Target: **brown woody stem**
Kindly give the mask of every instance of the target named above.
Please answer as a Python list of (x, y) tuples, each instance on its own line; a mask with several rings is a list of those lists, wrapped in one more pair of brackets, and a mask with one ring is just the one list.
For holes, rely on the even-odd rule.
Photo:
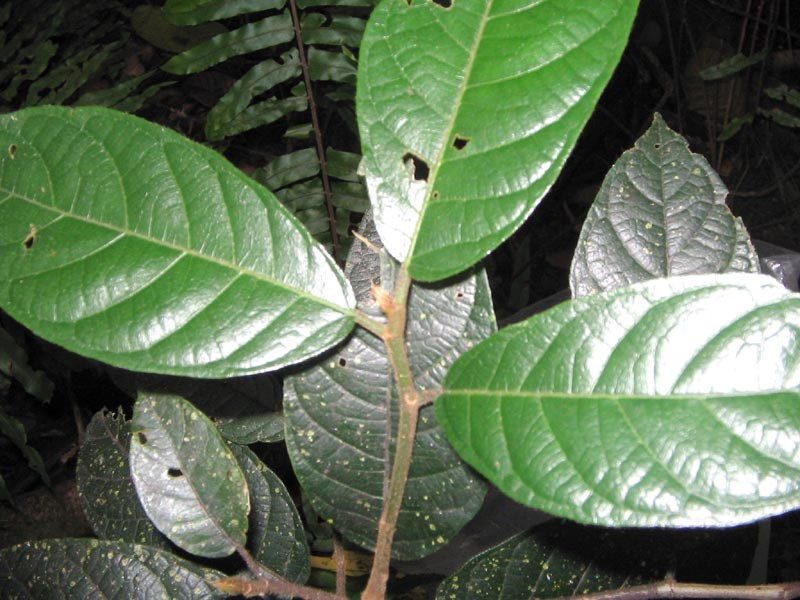
[[(794, 582), (778, 584), (752, 585), (730, 585), (683, 583), (668, 579), (665, 581), (615, 590), (581, 595), (581, 600), (642, 600), (675, 598), (697, 599), (702, 598), (713, 599), (768, 600), (788, 600), (800, 597), (800, 582)], [(561, 600), (567, 600), (566, 596)]]
[(376, 299), (388, 319), (383, 338), (394, 374), (399, 396), (399, 415), (397, 436), (390, 479), (380, 519), (372, 568), (367, 586), (362, 595), (362, 600), (384, 600), (388, 579), (392, 544), (404, 495), (414, 447), (420, 403), (419, 394), (415, 386), (405, 342), (407, 307), (411, 280), (406, 268), (402, 266), (397, 276), (393, 295), (379, 288), (372, 289)]

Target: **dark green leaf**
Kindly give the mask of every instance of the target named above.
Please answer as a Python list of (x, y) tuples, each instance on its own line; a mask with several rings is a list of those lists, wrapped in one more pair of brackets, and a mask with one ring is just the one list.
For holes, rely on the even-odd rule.
[(207, 417), (185, 400), (176, 396), (142, 394), (137, 401), (131, 427), (130, 467), (134, 484), (145, 511), (156, 527), (178, 546), (196, 555), (208, 557), (226, 556), (245, 543), (250, 508), (247, 483), (239, 465), (219, 433)]
[(227, 28), (218, 23), (210, 23), (197, 26), (178, 26), (166, 20), (160, 8), (140, 3), (133, 12), (131, 19), (131, 24), (135, 32), (144, 40), (157, 48), (175, 53), (183, 52), (216, 35), (226, 32)]
[(26, 392), (44, 402), (49, 402), (55, 386), (43, 372), (34, 370), (28, 363), (28, 359), (25, 352), (8, 332), (0, 327), (0, 372), (18, 381)]
[(765, 94), (769, 97), (776, 100), (781, 100), (787, 102), (789, 105), (800, 109), (800, 91), (796, 88), (791, 88), (784, 84), (780, 84), (780, 85), (768, 88), (764, 90)]
[(307, 148), (277, 157), (264, 167), (254, 172), (253, 177), (272, 191), (276, 191), (292, 183), (318, 175), (320, 168), (318, 157), (315, 148)]
[(165, 71), (176, 74), (184, 74), (197, 73), (232, 57), (279, 45), (294, 39), (291, 18), (287, 12), (274, 16), (268, 17), (253, 23), (249, 23), (233, 31), (222, 33), (172, 58), (162, 67)]
[(227, 122), (214, 124), (215, 129), (208, 132), (214, 139), (220, 139), (250, 130), (276, 121), (292, 112), (304, 111), (307, 107), (307, 100), (305, 96), (299, 97), (292, 96), (282, 99), (270, 98), (249, 106), (234, 116)]
[(40, 335), (74, 352), (134, 370), (209, 377), (228, 377), (273, 369), (311, 357), (343, 338), (352, 327), (354, 300), (349, 285), (330, 257), (269, 193), (217, 154), (163, 128), (134, 117), (99, 108), (70, 109), (49, 107), (0, 116), (0, 277), (0, 307)]
[(257, 561), (282, 577), (294, 582), (303, 583), (307, 580), (310, 572), (309, 550), (302, 521), (289, 493), (282, 482), (255, 454), (245, 447), (233, 444), (231, 448), (243, 471), (250, 491), (252, 507), (247, 546)]
[(339, 46), (344, 45), (358, 49), (366, 23), (364, 18), (340, 15), (333, 15), (327, 19), (322, 13), (309, 12), (302, 17), (302, 36), (305, 44), (318, 44)]
[(354, 83), (356, 79), (357, 69), (353, 61), (340, 52), (332, 52), (311, 47), (308, 51), (309, 70), (309, 74), (312, 80), (317, 81), (332, 81), (350, 83)]
[(800, 507), (800, 298), (767, 276), (743, 274), (676, 277), (649, 281), (611, 292), (595, 294), (566, 303), (498, 333), (464, 355), (451, 368), (436, 406), (440, 423), (459, 454), (508, 495), (523, 504), (578, 521), (613, 526), (730, 526)]
[[(348, 538), (366, 548), (374, 547), (378, 519), (381, 513), (387, 452), (393, 452), (394, 437), (386, 444), (387, 426), (395, 436), (397, 421), (397, 397), (382, 341), (359, 329), (339, 351), (324, 356), (317, 365), (286, 378), (284, 407), (287, 421), (287, 444), (296, 474), (316, 511)], [(424, 556), (444, 544), (474, 515), (482, 501), (486, 487), (458, 459), (444, 439), (430, 407), (422, 410), (411, 470), (393, 547), (394, 557), (409, 559)], [(413, 286), (409, 308), (408, 350), (417, 382), (424, 390), (438, 387), (446, 368), (459, 354), (494, 331), (490, 292), (483, 271), (434, 287)], [(369, 293), (369, 282), (380, 279), (380, 269), (371, 250), (356, 241), (349, 256), (347, 272), (357, 274), (357, 296), (367, 310), (376, 310)]]
[(700, 563), (703, 579), (714, 578), (726, 570), (731, 578), (719, 581), (726, 583), (744, 583), (749, 570), (756, 539), (754, 527), (720, 531), (656, 531), (621, 531), (586, 527), (555, 520), (513, 537), (473, 558), (440, 585), (436, 600), (516, 600), (526, 598), (578, 597), (586, 593), (613, 590), (654, 581), (671, 575), (680, 580), (698, 581), (696, 564)]
[(380, 235), (393, 257), (410, 261), (409, 271), (416, 280), (437, 280), (459, 272), (476, 263), (516, 230), (552, 185), (622, 54), (638, 4), (637, 0), (612, 0), (577, 3), (571, 0), (491, 2), (487, 0), (457, 0), (445, 9), (439, 2), (391, 0), (381, 3), (372, 14), (360, 51), (357, 103), (366, 174)]
[(221, 573), (200, 567), (161, 550), (145, 546), (85, 539), (60, 539), (26, 543), (0, 551), (0, 586), (6, 599), (49, 600), (56, 598), (67, 600), (100, 600), (130, 598), (141, 600), (202, 600), (226, 597), (212, 586), (212, 581), (221, 577)]
[(690, 153), (686, 140), (668, 127), (660, 115), (656, 114), (652, 125), (631, 150), (624, 153), (608, 173), (583, 226), (571, 268), (570, 281), (573, 295), (577, 297), (600, 291), (612, 290), (638, 281), (674, 275), (733, 272), (759, 272), (759, 261), (746, 230), (740, 219), (734, 217), (725, 204), (728, 189), (703, 156)]
[(122, 414), (116, 415), (102, 410), (94, 415), (86, 430), (84, 441), (79, 453), (76, 477), (81, 506), (85, 516), (97, 536), (103, 539), (166, 547), (168, 542), (155, 528), (146, 515), (137, 496), (131, 477), (129, 461), (129, 451), (131, 435), (129, 424)]
[(793, 128), (800, 128), (800, 118), (780, 108), (774, 107), (770, 109), (757, 109), (757, 113), (761, 116), (767, 118), (784, 127)]
[(703, 69), (699, 74), (702, 80), (707, 81), (713, 81), (725, 78), (740, 72), (752, 66), (761, 62), (767, 55), (767, 49), (765, 49), (751, 56), (746, 56), (740, 53), (733, 56), (715, 65)]
[(286, 0), (167, 0), (163, 9), (165, 17), (174, 23), (188, 25), (234, 17), (250, 13), (283, 8)]
[[(243, 119), (241, 115), (245, 114), (253, 98), (281, 83), (301, 74), (298, 51), (294, 49), (282, 55), (279, 61), (269, 59), (258, 63), (239, 79), (209, 112), (206, 125), (206, 134), (209, 139), (216, 140), (224, 138), (227, 131), (235, 129), (241, 130), (241, 124), (237, 128), (231, 123)], [(306, 105), (302, 103), (297, 110), (304, 110)], [(273, 103), (281, 102), (274, 99)], [(284, 115), (280, 114), (276, 118)]]

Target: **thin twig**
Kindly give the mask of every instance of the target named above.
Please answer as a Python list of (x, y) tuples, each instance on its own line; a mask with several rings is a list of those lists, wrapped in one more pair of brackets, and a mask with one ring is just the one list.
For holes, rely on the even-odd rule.
[[(747, 585), (730, 585), (682, 583), (671, 580), (666, 580), (661, 582), (608, 591), (580, 595), (581, 600), (634, 600), (671, 599), (679, 598), (692, 599), (710, 598), (719, 599), (758, 600), (789, 600), (800, 597), (800, 582), (794, 582), (779, 584)], [(556, 600), (566, 600), (574, 596), (565, 596)]]
[(369, 316), (365, 313), (359, 310), (355, 310), (355, 322), (362, 327), (377, 337), (383, 338), (386, 330), (386, 325), (375, 319)]
[(297, 7), (296, 0), (289, 0), (290, 9), (294, 26), (296, 45), (298, 49), (300, 62), (302, 69), (308, 102), (315, 138), (317, 154), (320, 165), (320, 171), (327, 210), (332, 242), (334, 260), (341, 265), (342, 259), (340, 245), (336, 224), (335, 212), (332, 200), (332, 193), (329, 179), (325, 148), (323, 140), (316, 107), (302, 33)]
[(277, 579), (249, 579), (242, 577), (227, 577), (213, 582), (214, 586), (221, 591), (230, 595), (240, 595), (245, 597), (276, 596), (292, 598), (301, 598), (305, 600), (341, 600), (345, 597), (319, 589), (308, 587)]

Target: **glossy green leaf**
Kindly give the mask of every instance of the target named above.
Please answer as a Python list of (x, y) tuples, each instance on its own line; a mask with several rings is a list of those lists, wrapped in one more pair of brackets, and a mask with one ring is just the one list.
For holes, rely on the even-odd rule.
[(193, 554), (208, 557), (226, 556), (245, 543), (250, 509), (247, 483), (239, 465), (219, 433), (207, 417), (185, 400), (177, 396), (143, 394), (137, 400), (131, 425), (130, 468), (136, 491), (148, 517), (173, 543)]
[[(285, 379), (286, 441), (294, 469), (314, 509), (346, 537), (364, 547), (373, 549), (382, 505), (387, 452), (393, 452), (394, 436), (387, 447), (387, 426), (395, 435), (397, 423), (397, 398), (383, 342), (360, 329), (336, 352), (322, 357), (317, 365)], [(486, 486), (460, 461), (444, 439), (430, 407), (422, 409), (413, 460), (392, 550), (396, 558), (410, 559), (423, 556), (443, 545), (468, 522), (481, 505)], [(409, 308), (408, 349), (417, 383), (424, 389), (437, 388), (446, 369), (459, 354), (494, 331), (490, 291), (483, 271), (434, 287), (413, 286)], [(377, 311), (369, 291), (370, 281), (381, 280), (386, 287), (388, 278), (382, 277), (376, 254), (356, 241), (348, 259), (347, 273), (352, 276), (358, 297), (366, 310)]]
[(309, 549), (302, 521), (289, 493), (278, 476), (274, 473), (251, 451), (245, 447), (232, 444), (231, 449), (243, 471), (250, 491), (252, 510), (250, 515), (247, 547), (258, 562), (280, 576), (294, 582), (305, 583), (310, 573)]
[(312, 47), (308, 49), (309, 73), (312, 80), (317, 81), (330, 81), (350, 83), (355, 83), (356, 80), (357, 70), (355, 63), (341, 52), (332, 52)]
[(612, 0), (578, 3), (568, 0), (529, 3), (518, 0), (453, 0), (452, 4), (417, 0), (388, 0), (374, 10), (360, 50), (357, 103), (366, 174), (381, 239), (395, 259), (409, 261), (413, 278), (432, 281), (458, 273), (480, 260), (518, 228), (554, 182), (615, 67), (625, 45), (638, 4), (637, 0)]
[(27, 354), (7, 331), (0, 327), (0, 372), (18, 381), (22, 387), (27, 393), (44, 402), (49, 402), (53, 393), (54, 385), (44, 372), (33, 369), (28, 362)]
[(436, 402), (437, 416), (449, 439), (461, 456), (515, 501), (581, 522), (615, 526), (729, 526), (800, 507), (800, 297), (765, 275), (731, 274), (677, 277), (655, 280), (569, 302), (501, 331), (460, 358), (447, 375), (444, 394)]
[(203, 600), (226, 597), (213, 587), (212, 581), (221, 577), (221, 573), (200, 567), (166, 552), (146, 546), (101, 541), (90, 539), (60, 539), (25, 543), (0, 551), (0, 588), (7, 599), (48, 600), (55, 598), (67, 600), (100, 600), (130, 598), (141, 600)]
[(286, 0), (167, 0), (163, 8), (164, 16), (175, 24), (189, 25), (244, 15), (250, 13), (283, 8)]
[(756, 537), (754, 527), (718, 531), (710, 530), (671, 531), (661, 530), (612, 530), (580, 526), (558, 520), (544, 524), (518, 535), (474, 557), (441, 584), (437, 591), (436, 600), (516, 600), (527, 598), (579, 597), (590, 592), (610, 591), (660, 580), (669, 575), (682, 581), (705, 582), (744, 583), (751, 566)]
[(197, 73), (233, 57), (270, 47), (293, 40), (294, 36), (291, 19), (288, 13), (282, 13), (243, 26), (232, 31), (219, 34), (207, 41), (197, 45), (171, 59), (162, 67), (165, 71), (176, 74), (184, 74)]
[(328, 18), (321, 13), (309, 12), (303, 16), (301, 21), (304, 44), (318, 44), (338, 46), (349, 46), (353, 48), (358, 48), (362, 38), (366, 23), (365, 19), (357, 17), (335, 14)]
[(99, 108), (70, 109), (49, 107), (0, 116), (0, 285), (0, 307), (40, 335), (75, 352), (133, 370), (210, 377), (228, 377), (278, 368), (313, 356), (343, 338), (352, 327), (353, 294), (341, 271), (272, 195), (218, 155), (163, 128), (131, 116)]
[(165, 547), (168, 541), (152, 524), (145, 513), (137, 496), (131, 477), (129, 454), (131, 435), (129, 423), (122, 414), (118, 415), (102, 410), (95, 414), (86, 429), (84, 440), (79, 453), (76, 474), (76, 480), (82, 509), (95, 534), (102, 539)]
[(652, 125), (631, 150), (625, 152), (609, 171), (584, 223), (571, 267), (570, 282), (574, 297), (614, 289), (643, 280), (676, 275), (733, 272), (759, 272), (758, 258), (742, 221), (733, 216), (725, 204), (728, 189), (703, 156), (691, 153), (684, 138), (669, 128), (657, 113)]

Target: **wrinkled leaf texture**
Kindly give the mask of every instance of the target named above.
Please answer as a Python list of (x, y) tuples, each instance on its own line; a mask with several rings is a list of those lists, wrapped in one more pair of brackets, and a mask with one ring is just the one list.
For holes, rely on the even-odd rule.
[(586, 593), (617, 590), (658, 580), (670, 575), (679, 580), (714, 583), (744, 583), (751, 566), (757, 535), (755, 526), (722, 530), (617, 530), (585, 527), (556, 519), (517, 535), (469, 560), (462, 568), (442, 582), (437, 591), (436, 600), (514, 600), (571, 596), (579, 597)]
[(216, 153), (152, 123), (106, 109), (45, 107), (0, 116), (0, 277), (0, 307), (44, 338), (75, 352), (133, 370), (208, 377), (227, 377), (278, 368), (311, 357), (342, 339), (352, 329), (354, 297), (347, 281), (328, 255), (266, 189), (258, 185)]
[(76, 477), (81, 507), (86, 518), (96, 535), (102, 539), (165, 547), (169, 545), (165, 537), (156, 529), (147, 516), (138, 498), (132, 481), (129, 460), (129, 452), (131, 435), (129, 423), (122, 414), (115, 415), (104, 409), (95, 414), (86, 429), (83, 443), (79, 452)]
[(704, 157), (690, 152), (686, 140), (668, 127), (661, 116), (656, 114), (652, 125), (631, 150), (624, 153), (608, 173), (584, 223), (571, 267), (570, 285), (575, 298), (599, 291), (612, 290), (636, 282), (665, 276), (730, 272), (759, 272), (758, 258), (742, 221), (733, 216), (725, 204), (727, 189)]
[(730, 274), (659, 279), (575, 300), (499, 332), (463, 356), (452, 366), (444, 383), (445, 393), (435, 402), (440, 423), (459, 454), (509, 496), (524, 504), (581, 522), (611, 526), (730, 526), (800, 507), (800, 298), (765, 275)]
[(454, 0), (450, 6), (425, 0), (386, 0), (373, 13), (360, 48), (357, 105), (366, 176), (378, 230), (387, 249), (398, 261), (408, 260), (410, 273), (417, 280), (432, 281), (459, 273), (483, 258), (518, 228), (553, 184), (617, 63), (625, 45), (639, 3), (635, 0), (608, 0), (601, 2), (494, 0)]
[[(287, 377), (285, 387), (286, 442), (296, 474), (314, 509), (348, 539), (366, 548), (374, 548), (384, 492), (387, 452), (393, 452), (398, 416), (396, 391), (382, 340), (358, 329), (347, 343), (306, 370)], [(481, 505), (486, 485), (469, 470), (447, 444), (430, 408), (422, 409), (409, 477), (392, 550), (396, 558), (411, 559), (427, 555), (443, 545), (469, 521)], [(495, 331), (491, 299), (485, 272), (479, 271), (436, 286), (413, 286), (408, 307), (408, 352), (417, 384), (424, 390), (438, 387), (448, 366), (460, 353)], [(346, 269), (366, 310), (376, 310), (369, 291), (371, 281), (383, 281), (378, 256), (358, 240), (351, 250)], [(363, 225), (362, 233), (376, 241), (375, 229)], [(387, 427), (392, 433), (391, 443), (387, 449)]]
[(0, 551), (0, 588), (5, 598), (17, 600), (49, 600), (56, 598), (67, 600), (125, 600), (133, 598), (140, 600), (205, 600), (226, 597), (212, 586), (212, 581), (221, 577), (221, 573), (200, 567), (164, 551), (146, 546), (85, 539), (59, 539), (24, 543)]

